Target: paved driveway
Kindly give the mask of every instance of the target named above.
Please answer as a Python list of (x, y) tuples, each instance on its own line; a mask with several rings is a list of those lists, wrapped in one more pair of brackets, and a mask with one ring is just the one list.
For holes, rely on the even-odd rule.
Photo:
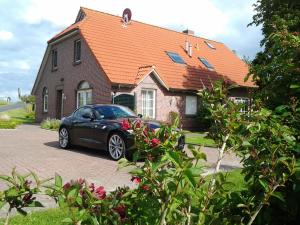
[[(0, 174), (9, 174), (14, 166), (20, 172), (25, 173), (29, 170), (36, 172), (42, 178), (46, 178), (53, 177), (57, 173), (61, 175), (65, 181), (82, 177), (87, 179), (89, 182), (93, 182), (104, 185), (107, 190), (113, 190), (118, 186), (131, 185), (130, 176), (126, 170), (117, 171), (117, 162), (111, 160), (106, 152), (77, 147), (70, 150), (63, 150), (58, 147), (58, 136), (57, 132), (45, 130), (36, 125), (23, 125), (14, 130), (0, 130)], [(239, 161), (234, 155), (226, 155), (222, 167), (224, 169), (231, 169), (240, 166)], [(217, 151), (213, 148), (205, 148), (204, 151), (207, 155), (209, 164), (214, 165), (217, 159)], [(1, 189), (1, 181), (0, 184)]]
[[(118, 186), (125, 186), (123, 185), (134, 186), (130, 180), (131, 176), (128, 174), (128, 170), (117, 171), (117, 162), (111, 160), (106, 152), (77, 147), (70, 150), (63, 150), (58, 147), (58, 136), (57, 132), (45, 130), (36, 125), (22, 125), (14, 130), (0, 130), (0, 174), (9, 174), (14, 166), (21, 173), (26, 173), (30, 170), (36, 172), (40, 178), (47, 178), (54, 177), (56, 172), (62, 176), (64, 181), (80, 178), (86, 178), (89, 182), (93, 182), (99, 185), (103, 185), (107, 191), (113, 190)], [(239, 161), (234, 155), (227, 155), (223, 161), (223, 169), (231, 169), (240, 166)], [(208, 158), (208, 164), (214, 165), (217, 159), (217, 153), (216, 149), (210, 148), (204, 148)], [(47, 197), (41, 195), (41, 199), (47, 207), (52, 207), (56, 205)], [(0, 181), (0, 189), (3, 189), (3, 183)], [(0, 217), (3, 216), (4, 211), (0, 212)]]

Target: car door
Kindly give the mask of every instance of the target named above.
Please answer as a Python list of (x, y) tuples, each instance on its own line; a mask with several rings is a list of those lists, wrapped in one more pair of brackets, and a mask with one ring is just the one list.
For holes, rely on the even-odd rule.
[(89, 107), (82, 107), (75, 112), (74, 117), (72, 124), (73, 130), (73, 140), (74, 144), (76, 144), (88, 147), (93, 147), (94, 143), (94, 141), (92, 131), (93, 124), (90, 118), (85, 118), (84, 115), (87, 114), (92, 113), (92, 109)]

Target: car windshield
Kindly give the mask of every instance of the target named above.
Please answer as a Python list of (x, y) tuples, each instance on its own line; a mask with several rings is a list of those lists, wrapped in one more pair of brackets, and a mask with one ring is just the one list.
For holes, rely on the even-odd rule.
[(121, 106), (113, 106), (109, 105), (111, 106), (100, 106), (95, 108), (96, 114), (97, 117), (100, 118), (109, 119), (128, 118), (134, 118), (138, 116), (132, 111), (129, 108)]

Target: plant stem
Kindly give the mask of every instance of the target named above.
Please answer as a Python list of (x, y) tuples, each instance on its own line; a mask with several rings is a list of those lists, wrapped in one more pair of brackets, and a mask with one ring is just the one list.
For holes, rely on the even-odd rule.
[(252, 224), (263, 207), (268, 201), (272, 194), (280, 185), (276, 185), (267, 195), (264, 199), (265, 200), (261, 201), (258, 207), (255, 212), (251, 217), (250, 220), (247, 225), (252, 225)]
[(8, 225), (9, 223), (10, 214), (12, 209), (10, 206), (9, 209), (7, 213), (6, 218), (4, 225)]
[(212, 181), (212, 187), (214, 187), (216, 179), (216, 177), (215, 179), (217, 173), (219, 172), (222, 159), (223, 159), (224, 153), (226, 147), (227, 141), (229, 137), (229, 135), (228, 133), (225, 137), (224, 141), (222, 145), (221, 149), (219, 149), (218, 156), (217, 164), (216, 165), (213, 178)]
[(164, 205), (163, 210), (162, 217), (161, 215), (160, 225), (166, 225), (166, 217), (168, 209), (168, 204), (171, 199), (171, 195), (169, 195), (167, 200)]

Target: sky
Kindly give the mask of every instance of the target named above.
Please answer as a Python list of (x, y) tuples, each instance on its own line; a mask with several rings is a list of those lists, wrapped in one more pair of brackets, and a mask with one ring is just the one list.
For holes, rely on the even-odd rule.
[(79, 10), (80, 6), (86, 7), (120, 16), (125, 8), (130, 8), (132, 12), (132, 19), (143, 22), (179, 31), (186, 29), (194, 30), (196, 35), (202, 37), (222, 42), (226, 44), (230, 49), (235, 50), (240, 57), (246, 57), (253, 58), (260, 49), (259, 43), (262, 38), (260, 27), (246, 27), (251, 22), (254, 12), (252, 6), (255, 0), (153, 0), (51, 0), (0, 0), (0, 97), (11, 97), (13, 100), (17, 100), (17, 89), (21, 88), (21, 94), (30, 94), (32, 88), (46, 48), (47, 42), (54, 35), (73, 23)]

